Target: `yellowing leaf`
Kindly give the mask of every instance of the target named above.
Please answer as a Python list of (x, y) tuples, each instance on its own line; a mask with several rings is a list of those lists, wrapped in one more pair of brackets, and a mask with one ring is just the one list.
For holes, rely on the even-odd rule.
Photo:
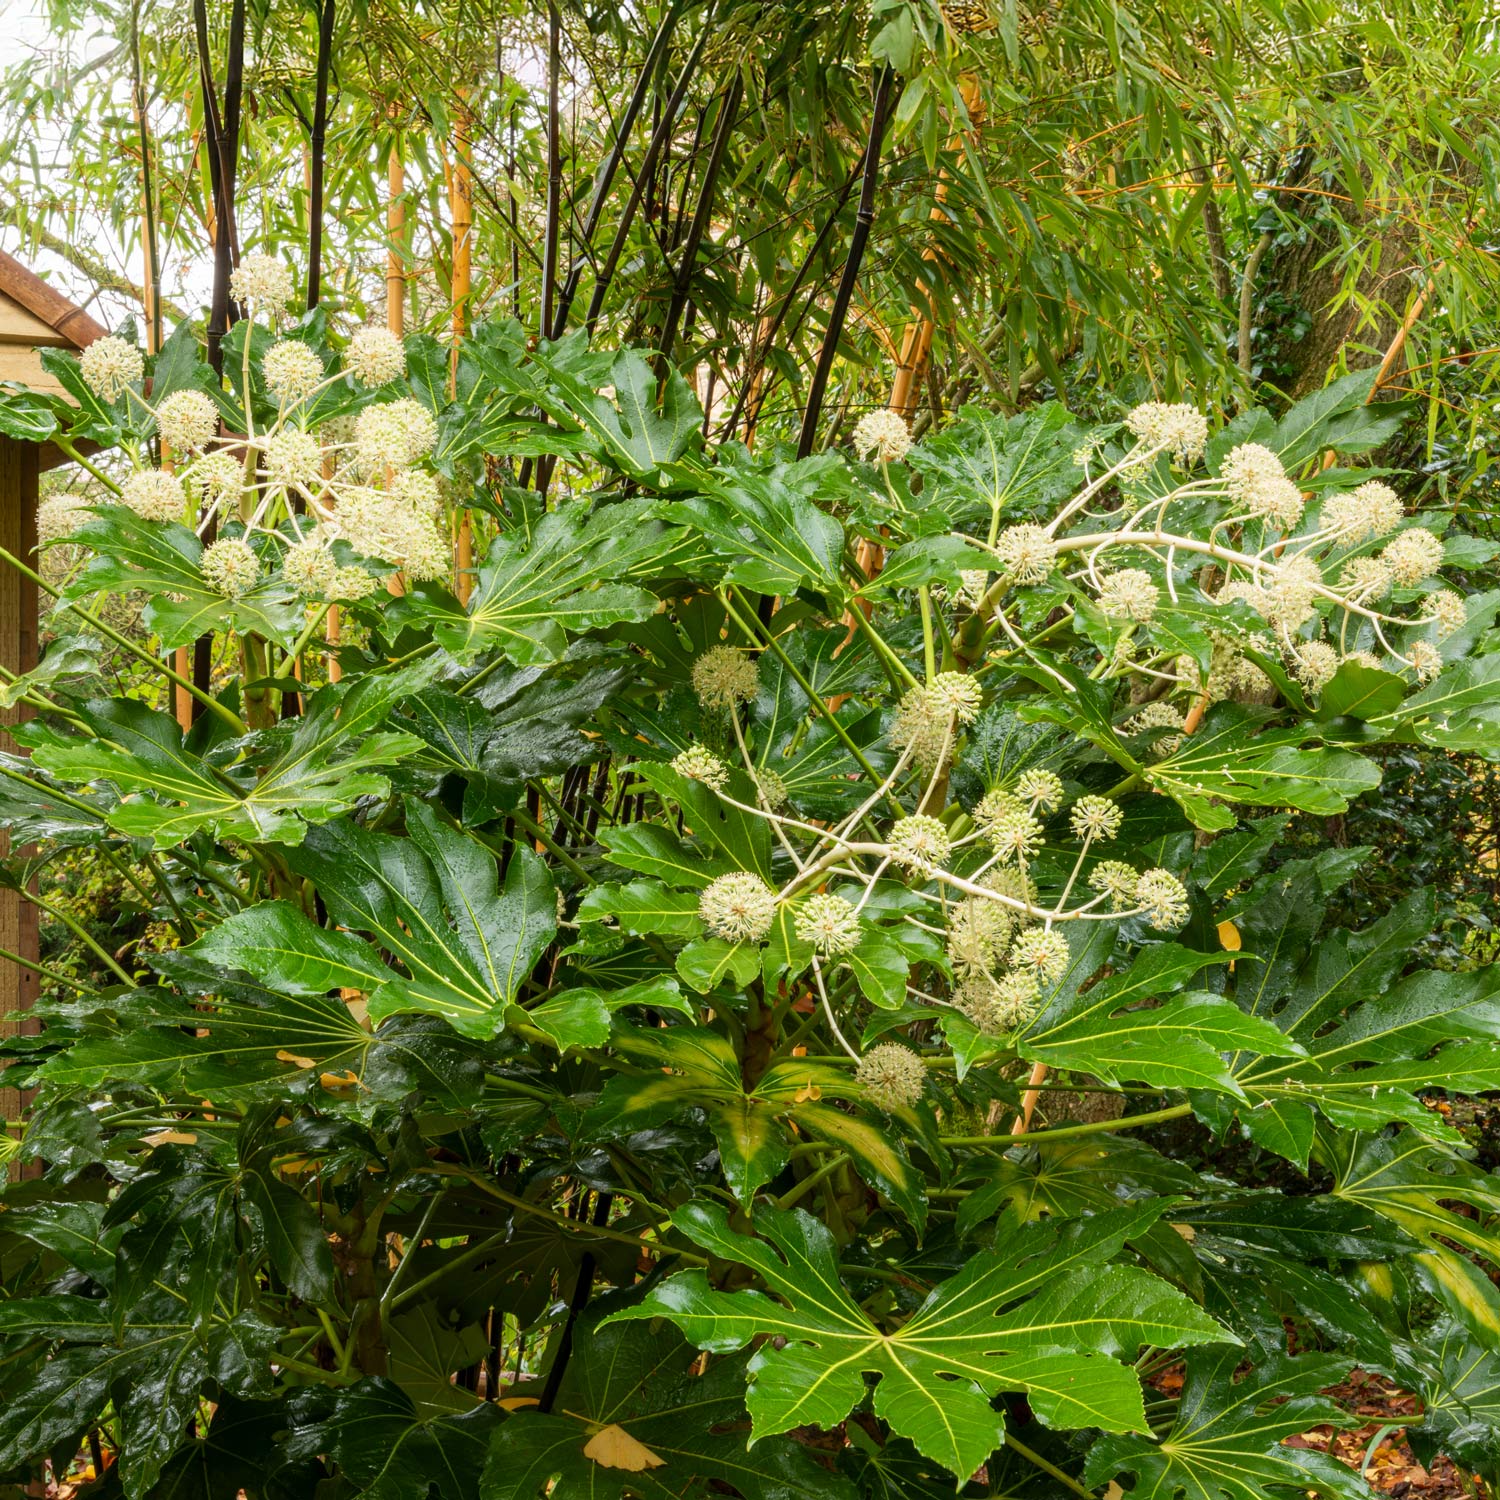
[(293, 1053), (284, 1049), (279, 1049), (275, 1055), (277, 1060), (292, 1064), (301, 1069), (310, 1069), (316, 1067), (316, 1060), (311, 1058)]
[(822, 1089), (814, 1083), (810, 1082), (797, 1091), (794, 1097), (794, 1102), (799, 1104), (814, 1100), (819, 1100), (822, 1096)]
[(1226, 951), (1237, 952), (1241, 950), (1242, 942), (1239, 930), (1232, 921), (1226, 920), (1218, 923), (1217, 930), (1221, 945)]
[(618, 1425), (610, 1424), (600, 1429), (583, 1448), (584, 1455), (602, 1467), (624, 1470), (635, 1473), (665, 1466), (665, 1461)]
[(503, 1410), (510, 1412), (540, 1405), (539, 1399), (534, 1397), (518, 1397), (504, 1397), (495, 1403)]
[(350, 1069), (341, 1074), (326, 1072), (320, 1073), (319, 1078), (320, 1086), (329, 1090), (339, 1090), (359, 1086), (359, 1080), (356, 1074)]
[(147, 1144), (153, 1147), (168, 1144), (195, 1144), (198, 1138), (195, 1133), (180, 1131), (167, 1128), (152, 1132), (142, 1138)]

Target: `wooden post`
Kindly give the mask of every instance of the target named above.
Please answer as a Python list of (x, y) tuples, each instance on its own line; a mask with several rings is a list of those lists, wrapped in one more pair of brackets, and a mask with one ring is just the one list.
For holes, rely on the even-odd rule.
[[(473, 215), (471, 165), (471, 123), (466, 90), (460, 90), (460, 102), (456, 112), (452, 164), (448, 176), (452, 240), (452, 335), (450, 365), (450, 395), (456, 395), (458, 366), (462, 340), (467, 333), (472, 283)], [(455, 550), (455, 591), (460, 602), (467, 604), (473, 584), (473, 541), (470, 517), (466, 511), (460, 518)]]
[[(40, 450), (36, 445), (0, 437), (0, 547), (21, 560), (33, 561), (36, 545), (36, 508), (39, 488)], [(38, 599), (35, 585), (9, 567), (0, 569), (0, 663), (18, 674), (31, 670), (38, 661)], [(32, 971), (8, 960), (0, 962), (0, 1035), (35, 1035), (40, 1027), (28, 1014), (38, 993), (38, 976)], [(37, 908), (13, 890), (0, 889), (0, 947), (34, 963), (39, 959), (40, 937)], [(9, 1121), (18, 1117), (25, 1100), (14, 1088), (0, 1088), (0, 1116)], [(33, 853), (32, 849), (11, 850), (8, 837), (0, 833), (0, 855), (7, 863)], [(23, 706), (0, 713), (0, 724), (13, 724), (31, 715)], [(0, 732), (0, 748), (15, 754), (18, 748), (7, 733)]]

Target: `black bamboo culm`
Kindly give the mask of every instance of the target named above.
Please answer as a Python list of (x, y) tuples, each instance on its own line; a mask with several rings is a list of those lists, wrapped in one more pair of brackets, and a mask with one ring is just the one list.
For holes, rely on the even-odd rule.
[(151, 147), (147, 116), (147, 98), (141, 65), (139, 21), (139, 0), (131, 12), (131, 56), (133, 96), (141, 161), (143, 204), (142, 221), (147, 280), (147, 302), (144, 310), (149, 324), (148, 348), (155, 351), (161, 349), (162, 335), (160, 283), (160, 258), (157, 234), (156, 202), (151, 163)]
[(586, 318), (588, 329), (592, 334), (648, 184), (653, 180), (657, 161), (674, 126), (683, 99), (697, 72), (697, 65), (710, 33), (711, 14), (705, 16), (703, 25), (681, 70), (678, 82), (669, 100), (658, 116), (653, 134), (622, 213), (609, 249), (598, 271)]
[[(581, 1256), (565, 1322), (559, 1344), (538, 1402), (538, 1412), (550, 1414), (557, 1398), (573, 1349), (575, 1324), (591, 1297), (596, 1264), (592, 1251), (585, 1250)], [(606, 1225), (612, 1207), (613, 1195), (608, 1192), (599, 1192), (590, 1220), (596, 1228)], [(575, 1213), (575, 1220), (585, 1219), (582, 1211)]]
[(610, 149), (596, 176), (592, 198), (579, 233), (579, 249), (572, 259), (566, 280), (558, 298), (549, 337), (558, 339), (564, 330), (586, 264), (592, 257), (592, 240), (599, 226), (614, 180), (624, 156), (637, 117), (668, 50), (682, 7), (675, 3), (668, 10), (654, 36), (630, 97), (616, 129)]
[(730, 134), (734, 126), (743, 92), (743, 76), (738, 70), (724, 96), (704, 172), (696, 209), (682, 248), (672, 294), (659, 343), (659, 376), (664, 377), (671, 360), (678, 324), (688, 300), (700, 246), (711, 217), (718, 177)]
[[(785, 293), (779, 300), (770, 324), (762, 337), (758, 337), (730, 414), (719, 433), (719, 440), (724, 441), (733, 436), (755, 383), (755, 373), (764, 363), (766, 354), (774, 345), (787, 315), (803, 283), (824, 247), (846, 205), (855, 185), (861, 180), (865, 157), (861, 154), (848, 175), (831, 210), (825, 217)], [(748, 413), (748, 422), (754, 424), (768, 388), (764, 387), (757, 401), (757, 410)]]
[(883, 67), (877, 82), (862, 176), (860, 199), (849, 250), (829, 318), (809, 392), (798, 445), (798, 457), (807, 457), (812, 453), (827, 384), (875, 215), (881, 146), (894, 91), (894, 72), (888, 65)]
[(240, 91), (242, 77), (245, 15), (243, 0), (235, 0), (231, 15), (224, 107), (221, 113), (209, 41), (206, 0), (194, 0), (194, 16), (212, 196), (214, 201), (214, 274), (207, 333), (207, 358), (216, 373), (222, 371), (222, 340), (231, 323), (229, 280), (238, 256), (234, 219), (235, 161), (237, 157)]
[(319, 305), (321, 293), (321, 260), (323, 241), (325, 154), (329, 83), (335, 15), (335, 0), (323, 0), (319, 13), (314, 110), (310, 136), (309, 254), (306, 306), (310, 311)]
[(539, 332), (545, 336), (552, 327), (557, 271), (562, 182), (560, 146), (560, 119), (559, 88), (561, 64), (561, 22), (559, 9), (554, 0), (548, 0), (548, 52), (547, 185)]

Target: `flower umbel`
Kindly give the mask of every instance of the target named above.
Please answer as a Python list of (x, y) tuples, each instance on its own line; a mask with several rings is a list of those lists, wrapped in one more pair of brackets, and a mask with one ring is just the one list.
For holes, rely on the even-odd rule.
[(96, 340), (84, 349), (79, 357), (80, 371), (87, 386), (103, 400), (114, 403), (129, 385), (137, 384), (144, 376), (144, 357), (136, 347), (115, 336), (111, 335)]
[(920, 1100), (925, 1088), (925, 1068), (920, 1057), (910, 1049), (897, 1043), (883, 1043), (871, 1049), (860, 1061), (854, 1077), (870, 1100), (883, 1110), (894, 1111), (914, 1107)]
[(707, 709), (729, 709), (740, 703), (753, 700), (758, 692), (758, 671), (755, 663), (742, 652), (728, 645), (716, 645), (703, 652), (694, 663), (692, 670), (693, 686), (701, 704)]
[(854, 450), (862, 456), (874, 452), (882, 462), (897, 462), (904, 458), (913, 444), (906, 420), (894, 411), (882, 409), (866, 413), (856, 424), (851, 438)]
[(794, 929), (798, 941), (811, 944), (822, 956), (833, 957), (848, 954), (858, 946), (861, 935), (860, 923), (853, 904), (831, 893), (819, 892), (807, 898), (797, 910), (794, 920)]
[(734, 872), (717, 878), (703, 891), (699, 906), (700, 915), (711, 934), (732, 943), (763, 941), (770, 931), (777, 905), (776, 894), (756, 875), (746, 872)]

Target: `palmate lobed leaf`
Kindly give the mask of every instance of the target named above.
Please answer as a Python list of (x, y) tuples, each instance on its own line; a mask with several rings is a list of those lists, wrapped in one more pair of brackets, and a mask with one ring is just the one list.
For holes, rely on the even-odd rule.
[(758, 1240), (733, 1232), (723, 1208), (696, 1202), (676, 1211), (673, 1224), (714, 1255), (751, 1267), (771, 1292), (716, 1292), (701, 1271), (681, 1272), (650, 1290), (639, 1306), (610, 1315), (613, 1320), (666, 1316), (702, 1349), (728, 1353), (765, 1338), (751, 1364), (748, 1403), (756, 1438), (804, 1425), (834, 1427), (865, 1397), (865, 1375), (877, 1376), (873, 1410), (962, 1481), (1001, 1444), (1005, 1427), (988, 1399), (998, 1391), (1024, 1391), (1035, 1414), (1048, 1425), (1144, 1431), (1143, 1397), (1136, 1374), (1115, 1359), (1148, 1342), (1169, 1347), (1237, 1340), (1170, 1285), (1136, 1268), (1108, 1264), (1124, 1243), (1154, 1222), (1166, 1205), (1139, 1205), (1062, 1225), (1017, 1225), (999, 1249), (974, 1257), (962, 1272), (939, 1285), (909, 1319), (889, 1334), (878, 1327), (841, 1286), (834, 1238), (820, 1222), (800, 1210), (757, 1213)]

